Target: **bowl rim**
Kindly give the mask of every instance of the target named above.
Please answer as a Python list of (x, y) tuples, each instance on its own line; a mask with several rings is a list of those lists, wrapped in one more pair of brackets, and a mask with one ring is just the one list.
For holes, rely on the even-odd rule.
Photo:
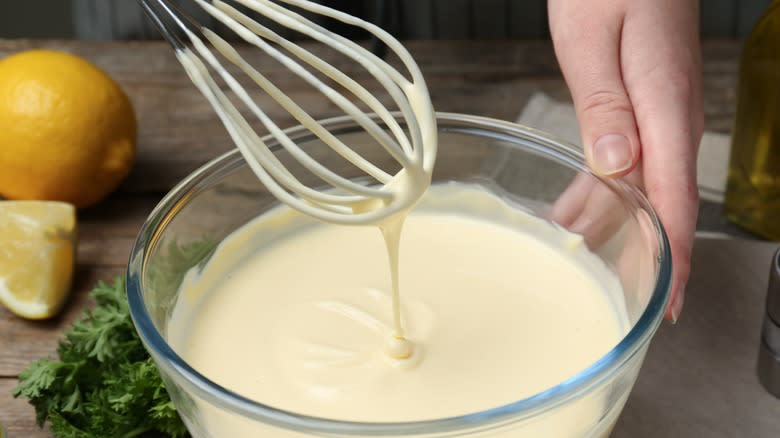
[[(519, 421), (567, 402), (602, 384), (611, 374), (629, 361), (647, 345), (660, 324), (670, 296), (672, 264), (669, 242), (663, 226), (641, 190), (623, 180), (606, 180), (590, 172), (580, 148), (554, 136), (519, 124), (485, 117), (455, 113), (437, 112), (438, 132), (457, 132), (458, 128), (448, 129), (446, 125), (462, 125), (461, 129), (481, 129), (495, 133), (497, 138), (525, 138), (527, 142), (536, 142), (544, 153), (555, 152), (556, 158), (576, 167), (577, 171), (591, 174), (607, 185), (619, 187), (622, 196), (627, 194), (648, 214), (656, 233), (658, 266), (655, 285), (647, 305), (634, 325), (614, 348), (580, 372), (558, 384), (532, 396), (497, 407), (459, 416), (411, 422), (351, 422), (303, 415), (259, 403), (215, 383), (188, 365), (171, 347), (156, 328), (144, 303), (142, 291), (142, 274), (146, 268), (146, 255), (158, 245), (163, 230), (185, 203), (212, 180), (243, 165), (244, 161), (239, 152), (233, 149), (209, 161), (190, 174), (168, 192), (152, 211), (140, 229), (131, 251), (126, 274), (126, 288), (131, 316), (139, 336), (163, 374), (178, 376), (175, 382), (206, 401), (244, 416), (278, 427), (306, 433), (328, 433), (346, 435), (403, 436), (424, 433), (441, 433), (502, 425), (509, 422)], [(320, 120), (323, 126), (331, 128), (354, 126), (354, 122), (348, 115)], [(292, 139), (308, 132), (304, 127), (296, 126), (285, 131)], [(268, 144), (274, 143), (272, 138), (264, 137)]]

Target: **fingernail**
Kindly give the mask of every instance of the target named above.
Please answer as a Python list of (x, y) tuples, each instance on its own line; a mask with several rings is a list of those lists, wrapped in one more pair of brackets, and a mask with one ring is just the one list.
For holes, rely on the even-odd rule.
[(671, 305), (671, 319), (673, 324), (676, 324), (682, 311), (684, 305), (685, 297), (685, 289), (686, 283), (683, 283), (680, 287), (676, 292), (675, 296)]
[(624, 135), (618, 134), (606, 134), (598, 138), (592, 146), (592, 157), (594, 170), (599, 173), (605, 175), (610, 175), (624, 171), (631, 167), (632, 163), (632, 154), (630, 144), (628, 140)]

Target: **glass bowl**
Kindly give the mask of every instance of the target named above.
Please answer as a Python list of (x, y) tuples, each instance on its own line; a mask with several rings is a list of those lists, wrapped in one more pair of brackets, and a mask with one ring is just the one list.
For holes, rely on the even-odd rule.
[[(540, 393), (497, 408), (457, 417), (402, 423), (356, 423), (308, 417), (266, 406), (219, 386), (186, 363), (166, 341), (168, 323), (184, 274), (191, 268), (204, 265), (219, 242), (252, 219), (279, 204), (264, 188), (237, 151), (226, 153), (195, 171), (165, 196), (142, 227), (133, 248), (127, 271), (127, 290), (132, 317), (141, 338), (159, 368), (175, 406), (195, 437), (229, 436), (209, 429), (202, 419), (204, 410), (216, 411), (240, 427), (248, 427), (253, 437), (358, 436), (432, 437), (528, 437), (609, 436), (634, 383), (649, 344), (660, 323), (669, 298), (671, 259), (666, 234), (647, 200), (638, 189), (621, 180), (603, 180), (591, 175), (580, 150), (543, 133), (507, 122), (465, 115), (438, 113), (439, 147), (433, 182), (451, 181), (476, 182), (505, 196), (524, 209), (584, 235), (586, 244), (615, 272), (622, 284), (630, 327), (623, 339), (603, 357), (567, 380)], [(577, 431), (559, 430), (557, 416), (585, 400), (597, 398), (602, 409), (577, 426)], [(329, 168), (340, 166), (311, 133), (299, 127), (288, 130), (289, 136)], [(366, 133), (347, 117), (324, 120), (324, 126), (351, 146), (366, 143)], [(267, 141), (282, 162), (292, 166), (291, 158), (268, 137)], [(340, 173), (352, 177), (345, 166)], [(370, 161), (378, 160), (365, 150)]]

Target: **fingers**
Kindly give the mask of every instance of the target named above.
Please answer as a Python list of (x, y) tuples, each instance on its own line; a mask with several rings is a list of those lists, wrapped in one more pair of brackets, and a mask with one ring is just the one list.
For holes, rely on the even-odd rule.
[(671, 0), (659, 0), (653, 12), (639, 11), (630, 18), (633, 29), (630, 35), (624, 34), (623, 49), (635, 53), (646, 53), (644, 57), (634, 57), (625, 61), (624, 70), (627, 87), (633, 103), (642, 142), (645, 190), (666, 230), (670, 242), (673, 262), (672, 300), (666, 315), (668, 319), (677, 320), (683, 307), (685, 285), (690, 271), (690, 259), (698, 209), (698, 192), (696, 182), (696, 155), (701, 132), (700, 75), (698, 59), (698, 34), (696, 30), (698, 15), (694, 2)]
[(640, 144), (631, 100), (623, 84), (620, 47), (624, 16), (622, 9), (613, 1), (582, 1), (550, 0), (549, 5), (550, 25), (557, 57), (567, 83), (571, 91), (580, 126), (582, 140), (588, 162), (594, 171), (604, 176), (621, 176), (630, 172), (636, 165), (640, 157)]
[[(595, 250), (614, 236), (624, 224), (629, 217), (629, 212), (623, 198), (610, 187), (602, 183), (594, 184), (580, 213), (568, 228), (571, 231), (583, 235), (586, 243), (590, 249)], [(642, 185), (638, 182), (642, 174), (641, 166), (637, 166), (631, 174), (627, 175), (624, 179), (636, 185)]]
[(549, 215), (550, 220), (567, 229), (574, 223), (585, 207), (585, 205), (597, 181), (590, 175), (586, 173), (579, 173), (562, 193), (553, 205)]
[(587, 245), (591, 250), (595, 250), (617, 233), (627, 218), (627, 211), (621, 199), (607, 185), (599, 184), (594, 187), (582, 212), (569, 228), (569, 230), (582, 235)]
[[(690, 258), (698, 208), (698, 193), (696, 185), (696, 153), (703, 125), (701, 95), (700, 51), (698, 41), (698, 2), (694, 0), (663, 0), (620, 2), (612, 0), (569, 1), (549, 0), (550, 26), (559, 62), (574, 99), (586, 155), (593, 170), (605, 176), (623, 176), (632, 171), (640, 158), (640, 132), (645, 189), (669, 237), (673, 261), (672, 298), (666, 317), (675, 321), (682, 311), (685, 284), (690, 273)], [(568, 211), (556, 206), (553, 212), (571, 222), (571, 227), (578, 228), (588, 225), (587, 211), (591, 196), (584, 204), (569, 203), (577, 208)], [(573, 210), (581, 215), (572, 221)]]
[[(548, 218), (559, 225), (571, 231), (582, 235), (588, 247), (593, 250), (604, 244), (617, 233), (629, 217), (626, 205), (616, 192), (593, 176), (586, 173), (579, 173), (558, 198), (552, 207)], [(643, 186), (641, 162), (632, 172), (623, 178), (637, 187)]]
[[(670, 307), (666, 314), (667, 318), (676, 321), (682, 311), (685, 285), (690, 274), (690, 260), (698, 210), (698, 192), (695, 178), (696, 166), (692, 157), (694, 153), (690, 151), (690, 139), (683, 135), (669, 136), (662, 140), (658, 138), (661, 133), (649, 133), (646, 145), (658, 145), (660, 141), (669, 142), (663, 146), (645, 146), (645, 166), (646, 170), (645, 183), (648, 196), (666, 230), (670, 242), (673, 264), (672, 297)], [(672, 124), (671, 118), (664, 121)]]
[[(653, 111), (654, 115), (648, 116), (645, 152), (645, 166), (646, 170), (645, 183), (648, 196), (666, 230), (670, 242), (673, 264), (672, 301), (666, 316), (673, 321), (677, 320), (682, 310), (684, 289), (690, 272), (690, 260), (698, 210), (698, 192), (696, 181), (695, 149), (691, 139), (691, 129), (692, 123), (689, 115), (679, 110), (669, 110), (669, 115), (663, 115), (660, 109), (674, 106), (674, 101), (667, 97), (659, 97), (659, 110)], [(669, 128), (676, 133), (666, 132)], [(677, 117), (673, 116), (676, 111)]]

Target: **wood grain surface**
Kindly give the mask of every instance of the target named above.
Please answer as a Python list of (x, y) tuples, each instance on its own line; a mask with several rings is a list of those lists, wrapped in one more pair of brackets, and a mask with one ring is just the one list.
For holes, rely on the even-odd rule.
[[(33, 426), (33, 410), (24, 403), (9, 396), (18, 374), (31, 360), (52, 354), (63, 331), (89, 303), (86, 293), (99, 280), (109, 280), (123, 272), (135, 234), (160, 197), (183, 177), (200, 165), (231, 148), (231, 142), (209, 106), (186, 77), (168, 46), (160, 42), (96, 42), (0, 40), (0, 58), (19, 50), (42, 47), (73, 52), (91, 60), (111, 74), (124, 88), (132, 101), (139, 120), (138, 157), (131, 175), (116, 193), (99, 205), (79, 212), (80, 239), (77, 261), (78, 267), (72, 296), (63, 313), (52, 321), (38, 322), (23, 321), (0, 308), (0, 420), (14, 437), (48, 436)], [(410, 50), (422, 67), (437, 111), (462, 112), (511, 120), (515, 119), (532, 93), (540, 90), (558, 99), (569, 100), (569, 95), (561, 76), (550, 43), (541, 41), (427, 41), (409, 43)], [(704, 44), (704, 95), (708, 129), (724, 132), (731, 130), (740, 43), (728, 41), (714, 41)], [(283, 70), (270, 67), (267, 71), (270, 78), (292, 88), (296, 98), (317, 109), (313, 116), (324, 117), (337, 114), (332, 106), (324, 105), (314, 93), (302, 87)], [(758, 307), (760, 290), (746, 287), (745, 298)], [(619, 427), (616, 436), (685, 436), (670, 434), (627, 434)], [(642, 397), (634, 397), (628, 406), (650, 402)], [(351, 74), (363, 74), (342, 63), (339, 67)], [(736, 271), (750, 260), (734, 260)], [(691, 348), (704, 339), (690, 338)], [(702, 373), (716, 368), (697, 365)], [(713, 354), (701, 360), (718, 360)], [(292, 120), (273, 114), (291, 125)], [(730, 352), (724, 352), (721, 358), (729, 357)], [(646, 419), (653, 423), (662, 419)]]

